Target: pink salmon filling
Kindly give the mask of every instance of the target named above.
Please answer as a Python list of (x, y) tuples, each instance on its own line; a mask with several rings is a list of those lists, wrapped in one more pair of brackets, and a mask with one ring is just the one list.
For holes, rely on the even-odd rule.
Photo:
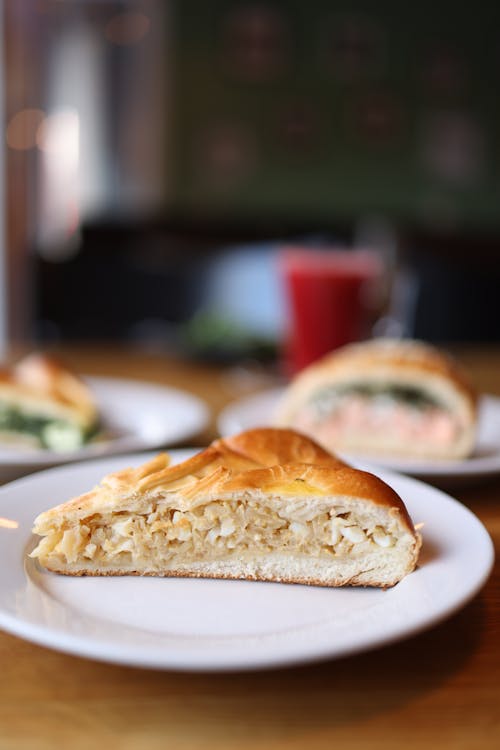
[(357, 395), (352, 395), (341, 400), (333, 411), (327, 415), (318, 415), (313, 405), (306, 405), (295, 417), (294, 426), (300, 430), (314, 434), (317, 439), (329, 442), (339, 441), (348, 437), (363, 434), (391, 436), (393, 441), (416, 441), (443, 447), (451, 444), (455, 439), (460, 428), (456, 420), (450, 413), (438, 407), (430, 406), (423, 409), (412, 408), (394, 401), (387, 401), (381, 406), (372, 399)]

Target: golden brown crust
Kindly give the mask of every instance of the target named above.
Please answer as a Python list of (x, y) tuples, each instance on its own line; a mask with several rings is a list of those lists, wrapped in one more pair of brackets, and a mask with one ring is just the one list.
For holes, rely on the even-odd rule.
[(5, 367), (0, 367), (0, 384), (11, 384), (15, 382), (13, 375), (11, 370)]
[(98, 412), (95, 400), (89, 388), (79, 376), (54, 358), (40, 353), (33, 353), (23, 359), (10, 369), (4, 368), (0, 373), (0, 398), (33, 412), (40, 410), (44, 413), (53, 413), (55, 417), (67, 418), (75, 421), (83, 428), (88, 428), (97, 422)]
[(409, 532), (415, 535), (415, 529), (406, 508), (401, 499), (391, 487), (373, 474), (348, 467), (336, 468), (303, 464), (289, 464), (281, 466), (277, 466), (245, 472), (229, 479), (221, 485), (222, 492), (232, 492), (259, 489), (265, 492), (278, 494), (295, 489), (295, 495), (300, 495), (307, 491), (311, 491), (317, 494), (334, 495), (359, 498), (368, 500), (374, 505), (388, 508), (401, 515), (401, 519)]
[(303, 463), (319, 465), (326, 465), (339, 468), (347, 465), (337, 457), (327, 451), (312, 439), (294, 430), (274, 428), (263, 429), (257, 428), (236, 435), (215, 441), (212, 446), (224, 453), (228, 457), (237, 455), (249, 461), (265, 466), (272, 466), (291, 463)]
[(377, 339), (356, 344), (352, 344), (330, 353), (301, 372), (291, 385), (290, 392), (303, 392), (319, 383), (339, 379), (344, 375), (361, 380), (372, 371), (381, 368), (391, 371), (395, 378), (406, 373), (419, 373), (424, 379), (426, 375), (435, 375), (446, 380), (458, 390), (468, 402), (471, 410), (475, 412), (477, 405), (477, 394), (462, 368), (451, 356), (436, 348), (423, 342), (410, 340)]
[(39, 353), (33, 353), (18, 362), (14, 369), (14, 375), (16, 382), (37, 393), (41, 394), (62, 406), (68, 407), (74, 411), (85, 424), (91, 423), (97, 419), (97, 407), (93, 396), (90, 390), (83, 380), (73, 371), (54, 357)]
[(109, 475), (102, 480), (101, 485), (123, 491), (135, 487), (141, 491), (163, 488), (167, 489), (172, 485), (185, 480), (195, 479), (199, 480), (221, 468), (237, 473), (260, 467), (272, 466), (281, 463), (312, 463), (320, 465), (329, 465), (335, 468), (345, 467), (345, 463), (322, 448), (311, 439), (293, 430), (268, 428), (257, 428), (226, 439), (217, 439), (207, 448), (181, 463), (170, 466), (168, 456), (164, 454), (160, 454), (148, 462), (137, 468), (128, 468)]
[(311, 439), (292, 430), (267, 428), (257, 428), (228, 439), (217, 439), (209, 447), (181, 463), (170, 466), (169, 456), (163, 452), (137, 468), (127, 468), (105, 476), (99, 486), (88, 492), (51, 509), (40, 515), (36, 520), (37, 528), (40, 523), (48, 523), (62, 512), (89, 512), (92, 508), (112, 510), (117, 500), (126, 496), (143, 497), (151, 493), (182, 491), (187, 494), (197, 493), (203, 487), (219, 488), (230, 475), (273, 465), (278, 458), (285, 463), (292, 463), (308, 457), (311, 463), (319, 462), (334, 469), (347, 466), (342, 461), (323, 449)]

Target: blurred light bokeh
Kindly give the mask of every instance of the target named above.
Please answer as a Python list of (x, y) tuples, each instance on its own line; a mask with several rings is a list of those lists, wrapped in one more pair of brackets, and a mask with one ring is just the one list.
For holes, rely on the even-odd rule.
[(207, 356), (267, 356), (281, 343), (286, 327), (286, 305), (274, 258), (282, 245), (372, 249), (385, 260), (388, 290), (376, 331), (443, 341), (499, 340), (500, 236), (500, 101), (496, 94), (500, 65), (500, 6), (488, 2), (471, 9), (449, 1), (408, 7), (395, 2), (267, 0), (19, 0), (4, 4), (7, 265), (11, 337), (39, 341), (117, 339)]

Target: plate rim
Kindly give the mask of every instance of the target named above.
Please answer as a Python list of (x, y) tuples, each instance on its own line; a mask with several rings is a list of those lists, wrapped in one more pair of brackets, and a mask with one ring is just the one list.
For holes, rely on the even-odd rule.
[[(367, 640), (366, 638), (339, 651), (323, 648), (318, 651), (302, 650), (299, 654), (281, 653), (273, 657), (265, 653), (263, 660), (253, 655), (250, 659), (241, 657), (233, 661), (215, 663), (208, 658), (206, 662), (186, 659), (184, 652), (175, 660), (170, 653), (168, 659), (162, 661), (155, 652), (142, 647), (127, 651), (127, 646), (91, 639), (87, 636), (80, 636), (43, 624), (32, 623), (22, 617), (8, 613), (0, 600), (0, 627), (12, 634), (34, 643), (76, 656), (82, 656), (104, 662), (151, 669), (190, 672), (227, 672), (243, 670), (258, 670), (297, 665), (342, 657), (364, 652), (403, 640), (426, 630), (451, 617), (470, 602), (485, 584), (491, 572), (494, 562), (494, 545), (486, 528), (470, 509), (455, 498), (417, 479), (384, 470), (381, 478), (390, 482), (393, 478), (411, 486), (419, 486), (425, 492), (430, 493), (445, 503), (450, 503), (472, 522), (483, 543), (482, 552), (484, 563), (473, 584), (454, 600), (453, 604), (429, 615), (424, 614), (408, 627), (402, 628), (398, 625)], [(41, 476), (49, 482), (55, 476), (86, 468), (93, 464), (92, 468), (99, 469), (99, 464), (107, 464), (114, 459), (108, 456), (73, 466), (65, 465), (42, 471), (27, 477), (23, 477), (0, 488), (0, 511), (5, 496), (14, 488), (16, 491), (39, 481)], [(25, 549), (31, 537), (22, 540), (22, 559), (19, 563), (25, 580), (31, 580), (26, 568)], [(119, 457), (122, 463), (148, 460), (148, 455), (133, 453)], [(175, 460), (176, 454), (181, 459), (193, 453), (197, 449), (179, 449), (171, 452)], [(78, 617), (90, 617), (77, 613)]]

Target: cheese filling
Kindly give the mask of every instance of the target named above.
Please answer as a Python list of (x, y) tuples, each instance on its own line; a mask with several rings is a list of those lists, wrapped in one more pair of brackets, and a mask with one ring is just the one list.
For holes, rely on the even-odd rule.
[(234, 556), (243, 558), (247, 555), (266, 554), (274, 552), (309, 555), (326, 558), (360, 555), (374, 549), (396, 547), (405, 541), (406, 534), (402, 533), (395, 518), (390, 517), (382, 524), (361, 514), (347, 511), (344, 507), (311, 509), (306, 503), (299, 504), (297, 513), (289, 512), (285, 506), (278, 510), (256, 501), (219, 500), (184, 511), (166, 507), (160, 503), (152, 506), (147, 513), (142, 514), (126, 511), (105, 515), (94, 515), (74, 524), (55, 529), (39, 543), (31, 556), (45, 559), (56, 557), (65, 563), (72, 564), (78, 561), (83, 567), (89, 563), (117, 568), (159, 569), (166, 564), (213, 560)]

